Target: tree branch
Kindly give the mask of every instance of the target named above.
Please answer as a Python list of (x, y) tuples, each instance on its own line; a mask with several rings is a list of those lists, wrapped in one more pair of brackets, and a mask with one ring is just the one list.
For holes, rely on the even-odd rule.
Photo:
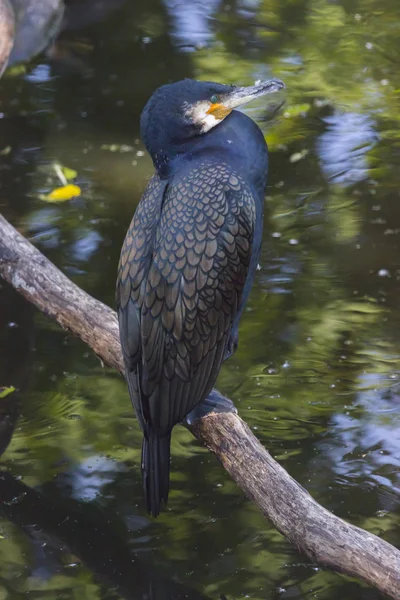
[[(250, 499), (254, 501), (266, 516), (300, 551), (319, 564), (363, 580), (396, 600), (400, 600), (400, 551), (378, 537), (350, 524), (335, 516), (320, 505), (274, 460), (241, 419), (233, 413), (212, 413), (197, 420), (189, 427), (193, 434), (218, 457), (223, 466)], [(90, 296), (74, 284), (9, 224), (4, 218), (0, 215), (0, 275), (33, 304), (63, 327), (79, 337), (94, 350), (104, 363), (124, 372), (115, 312)]]

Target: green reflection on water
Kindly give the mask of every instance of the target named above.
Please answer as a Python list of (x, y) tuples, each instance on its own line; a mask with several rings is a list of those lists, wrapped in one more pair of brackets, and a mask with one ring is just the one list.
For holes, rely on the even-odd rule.
[[(1, 144), (12, 151), (1, 156), (1, 210), (77, 283), (112, 306), (116, 268), (122, 238), (153, 166), (139, 139), (138, 124), (142, 105), (159, 84), (187, 76), (246, 84), (272, 73), (288, 85), (284, 107), (264, 107), (261, 102), (247, 110), (265, 131), (271, 152), (263, 249), (256, 282), (241, 323), (239, 351), (223, 368), (217, 386), (234, 400), (241, 414), (272, 453), (315, 498), (336, 513), (398, 545), (400, 529), (399, 310), (399, 88), (400, 9), (396, 0), (353, 0), (331, 3), (320, 0), (261, 1), (253, 7), (229, 2), (214, 5), (213, 20), (199, 20), (204, 46), (192, 52), (181, 51), (174, 43), (188, 44), (176, 14), (158, 1), (127, 3), (104, 20), (80, 30), (63, 31), (50, 57), (36, 57), (24, 75), (5, 78), (0, 82)], [(77, 525), (77, 545), (53, 524), (26, 510), (18, 494), (31, 494), (16, 486), (15, 503), (22, 511), (5, 510), (0, 529), (0, 598), (18, 599), (28, 594), (49, 598), (141, 598), (148, 592), (155, 598), (179, 598), (180, 590), (157, 587), (158, 571), (141, 585), (97, 575), (108, 554), (93, 558), (83, 547), (109, 546), (110, 557), (123, 551), (128, 563), (136, 553), (165, 575), (215, 598), (222, 592), (232, 597), (333, 599), (363, 597), (363, 587), (338, 575), (320, 571), (295, 552), (244, 497), (216, 462), (182, 427), (174, 431), (170, 506), (155, 523), (144, 512), (140, 478), (140, 436), (123, 380), (105, 368), (79, 343), (3, 290), (1, 386), (16, 385), (21, 393), (0, 401), (5, 440), (15, 431), (2, 463), (26, 485), (36, 489), (68, 519), (89, 509), (98, 515), (92, 529), (111, 528), (121, 539), (83, 537)], [(37, 196), (52, 190), (51, 165), (55, 160), (76, 170), (83, 197), (58, 206), (46, 206)], [(42, 499), (32, 498), (43, 514)], [(130, 569), (118, 558), (120, 572)], [(368, 599), (381, 597), (371, 590)]]

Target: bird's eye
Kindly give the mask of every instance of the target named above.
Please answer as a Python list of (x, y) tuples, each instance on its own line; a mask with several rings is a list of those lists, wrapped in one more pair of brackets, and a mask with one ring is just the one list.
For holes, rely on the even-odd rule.
[(210, 100), (212, 104), (214, 104), (218, 103), (218, 96), (214, 94), (214, 95), (211, 96)]

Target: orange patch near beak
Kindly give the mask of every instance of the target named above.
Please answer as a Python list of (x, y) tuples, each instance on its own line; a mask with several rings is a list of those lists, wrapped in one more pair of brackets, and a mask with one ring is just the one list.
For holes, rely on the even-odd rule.
[(221, 120), (225, 118), (231, 111), (232, 113), (232, 109), (228, 108), (221, 104), (216, 103), (211, 105), (207, 112), (207, 114), (212, 114), (216, 119)]

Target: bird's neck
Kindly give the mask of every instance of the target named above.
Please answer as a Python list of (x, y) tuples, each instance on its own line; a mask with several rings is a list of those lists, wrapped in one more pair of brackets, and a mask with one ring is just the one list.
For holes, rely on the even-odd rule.
[(268, 164), (268, 150), (263, 134), (254, 121), (242, 113), (234, 110), (223, 122), (205, 134), (197, 136), (173, 145), (161, 144), (159, 150), (153, 154), (153, 161), (159, 176), (163, 179), (169, 179), (180, 166), (182, 161), (186, 162), (194, 160), (201, 155), (211, 157), (218, 162), (228, 161), (235, 169), (243, 173), (250, 182), (254, 183), (255, 187), (263, 191), (266, 183)]

